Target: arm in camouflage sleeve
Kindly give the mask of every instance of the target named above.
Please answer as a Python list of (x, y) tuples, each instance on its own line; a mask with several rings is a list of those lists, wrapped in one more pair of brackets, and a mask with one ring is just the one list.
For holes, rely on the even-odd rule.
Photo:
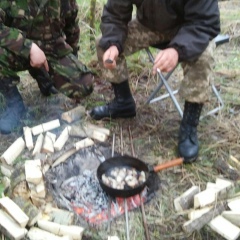
[(15, 28), (10, 28), (4, 25), (5, 16), (5, 12), (0, 8), (0, 47), (4, 48), (8, 50), (21, 57), (28, 58), (29, 56), (30, 51), (32, 43), (32, 41), (24, 37), (22, 32), (19, 30)]
[[(73, 52), (75, 55), (77, 54), (79, 41), (80, 35), (80, 31), (78, 13), (78, 6), (75, 0), (70, 0), (68, 4), (69, 4), (69, 7), (66, 13), (65, 14), (65, 26), (63, 30), (66, 36), (66, 42), (73, 48)], [(66, 0), (62, 0), (64, 1)]]

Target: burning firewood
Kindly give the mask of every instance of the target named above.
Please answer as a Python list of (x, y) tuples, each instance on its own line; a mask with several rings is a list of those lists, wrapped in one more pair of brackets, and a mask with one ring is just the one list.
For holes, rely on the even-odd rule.
[(1, 161), (2, 161), (10, 165), (12, 165), (15, 159), (21, 154), (25, 147), (26, 146), (25, 143), (24, 139), (21, 137), (20, 137), (16, 140), (15, 140), (13, 144), (3, 153), (1, 157)]
[(54, 144), (54, 148), (56, 151), (60, 151), (63, 147), (64, 145), (67, 141), (69, 137), (69, 133), (71, 130), (71, 126), (69, 126), (65, 127), (65, 128), (57, 139)]
[(74, 240), (81, 240), (83, 234), (84, 228), (83, 228), (79, 226), (72, 225), (70, 226), (63, 225), (53, 222), (43, 220), (39, 220), (37, 223), (39, 228), (40, 228), (43, 230), (47, 231), (56, 235), (63, 236), (67, 235), (69, 236)]
[(7, 237), (12, 240), (19, 240), (24, 238), (27, 233), (27, 231), (26, 229), (19, 226), (7, 213), (2, 210), (0, 210), (0, 232), (4, 234)]
[(85, 107), (84, 107), (80, 105), (80, 106), (77, 107), (66, 112), (62, 113), (61, 118), (63, 120), (69, 123), (71, 123), (77, 120), (80, 120), (85, 114)]
[(41, 152), (46, 153), (53, 153), (54, 151), (54, 144), (56, 139), (56, 135), (50, 132), (46, 132), (43, 143), (42, 147)]
[(33, 143), (32, 133), (31, 128), (30, 129), (27, 125), (26, 127), (23, 127), (23, 132), (25, 140), (26, 146), (30, 152), (32, 150), (34, 146)]
[(39, 134), (42, 133), (46, 132), (59, 127), (60, 126), (60, 122), (59, 119), (58, 119), (48, 122), (35, 126), (31, 128), (32, 132), (32, 133), (34, 136)]

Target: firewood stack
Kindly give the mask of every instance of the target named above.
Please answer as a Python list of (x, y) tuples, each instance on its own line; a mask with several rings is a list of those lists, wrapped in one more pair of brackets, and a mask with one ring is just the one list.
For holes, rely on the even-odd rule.
[(209, 182), (206, 185), (206, 189), (201, 191), (198, 186), (193, 186), (182, 194), (182, 195), (174, 199), (174, 203), (175, 209), (179, 214), (188, 214), (188, 218), (189, 220), (184, 223), (182, 227), (186, 233), (191, 233), (196, 230), (199, 230), (206, 225), (207, 225), (214, 231), (219, 234), (223, 237), (228, 240), (235, 240), (239, 238), (240, 234), (240, 192), (234, 194), (234, 183), (230, 180), (223, 178), (217, 178), (215, 183)]
[[(81, 149), (94, 145), (96, 141), (105, 142), (110, 134), (110, 130), (89, 123), (76, 125), (70, 124), (81, 118), (85, 113), (85, 109), (81, 106), (76, 108), (62, 114), (61, 119), (68, 123), (58, 135), (51, 131), (61, 127), (59, 119), (44, 123), (30, 128), (27, 126), (23, 128), (23, 136), (15, 140), (12, 144), (1, 156), (1, 171), (4, 176), (4, 181), (6, 182), (7, 196), (0, 197), (0, 231), (7, 237), (12, 240), (24, 239), (27, 236), (31, 240), (77, 240), (82, 239), (82, 235), (84, 230), (82, 227), (73, 225), (73, 213), (65, 210), (57, 209), (52, 200), (47, 193), (45, 185), (44, 176), (50, 167), (54, 167), (66, 160), (72, 155)], [(24, 160), (19, 168), (13, 167), (14, 161), (23, 153), (33, 158)], [(71, 136), (78, 137), (82, 139), (76, 142), (70, 141), (66, 149), (63, 149)]]

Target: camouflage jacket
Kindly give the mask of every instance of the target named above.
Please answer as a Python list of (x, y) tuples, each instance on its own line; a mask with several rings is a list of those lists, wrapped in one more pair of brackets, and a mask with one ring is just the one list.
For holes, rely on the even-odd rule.
[(47, 54), (58, 56), (63, 56), (71, 52), (77, 51), (80, 33), (80, 29), (78, 23), (78, 6), (75, 0), (0, 0), (0, 47), (4, 48), (21, 57), (28, 58), (32, 42), (36, 42), (41, 49)]
[(123, 50), (125, 41), (127, 37), (127, 24), (132, 19), (133, 11), (133, 6), (135, 5), (137, 9), (137, 20), (145, 26), (153, 31), (164, 32), (175, 29), (178, 31), (176, 35), (169, 44), (169, 47), (173, 47), (178, 51), (180, 61), (183, 60), (188, 61), (195, 60), (205, 50), (209, 43), (220, 31), (220, 21), (218, 5), (218, 0), (138, 0), (108, 0), (103, 10), (101, 25), (102, 37), (99, 45), (105, 50), (111, 45), (116, 45), (121, 53)]

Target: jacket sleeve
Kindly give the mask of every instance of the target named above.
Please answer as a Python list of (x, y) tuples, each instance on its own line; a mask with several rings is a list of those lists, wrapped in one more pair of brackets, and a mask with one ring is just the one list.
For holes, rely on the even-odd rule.
[(202, 53), (206, 48), (211, 40), (219, 34), (220, 30), (220, 21), (218, 5), (218, 0), (190, 0), (186, 2), (185, 8), (184, 10), (185, 14), (184, 18), (184, 22), (182, 26), (179, 30), (176, 36), (170, 41), (169, 47), (173, 47), (178, 51), (179, 55), (179, 61), (193, 61), (197, 59)]
[(100, 26), (102, 33), (102, 37), (99, 44), (104, 50), (108, 49), (111, 45), (115, 45), (118, 49), (120, 54), (121, 52), (122, 54), (124, 44), (127, 37), (127, 25), (130, 20), (131, 20), (133, 7), (132, 2), (128, 0), (108, 0), (107, 4), (104, 7)]
[(32, 45), (32, 41), (28, 39), (26, 39), (21, 31), (15, 28), (10, 28), (4, 25), (5, 17), (5, 12), (0, 7), (0, 47), (4, 48), (9, 51), (21, 57), (23, 57), (27, 59), (29, 57), (30, 51)]
[(80, 36), (80, 31), (78, 13), (78, 6), (75, 0), (70, 0), (69, 2), (68, 8), (66, 8), (64, 7), (63, 11), (67, 11), (65, 13), (65, 25), (63, 30), (66, 36), (66, 41), (73, 49), (73, 53), (76, 54), (77, 54)]

